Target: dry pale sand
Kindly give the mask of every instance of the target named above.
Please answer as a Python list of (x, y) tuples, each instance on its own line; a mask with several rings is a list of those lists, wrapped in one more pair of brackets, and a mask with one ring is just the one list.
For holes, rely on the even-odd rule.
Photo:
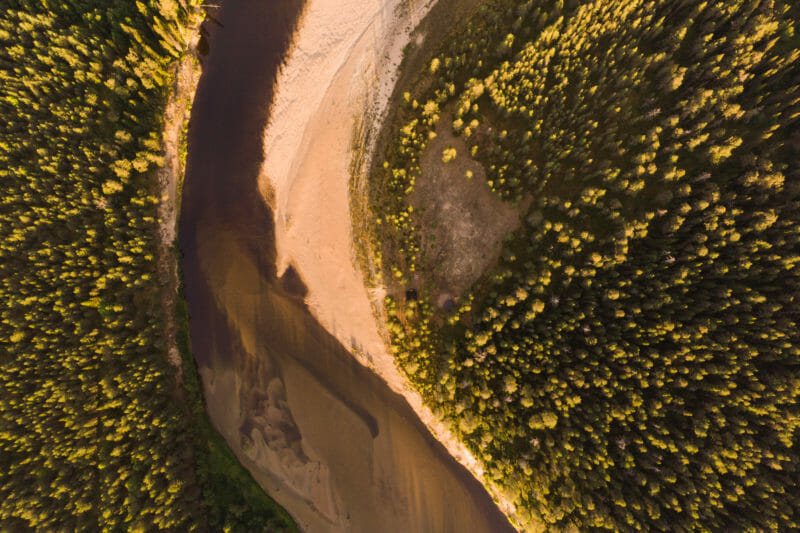
[[(396, 80), (403, 49), (413, 29), (430, 9), (432, 1), (364, 0), (309, 0), (285, 66), (279, 76), (271, 118), (265, 137), (265, 160), (260, 181), (261, 192), (274, 208), (279, 274), (292, 264), (308, 287), (306, 302), (318, 321), (362, 362), (369, 365), (397, 392), (403, 394), (421, 419), (454, 457), (484, 482), (481, 465), (430, 411), (400, 373), (381, 335), (362, 275), (354, 259), (348, 192), (354, 127), (363, 120), (376, 131), (375, 125), (383, 117)], [(509, 516), (514, 516), (514, 509), (494, 488), (484, 483), (499, 501), (500, 508)]]
[(293, 263), (309, 288), (307, 303), (320, 322), (345, 345), (371, 355), (380, 373), (385, 376), (394, 366), (386, 367), (384, 344), (374, 324), (371, 307), (360, 273), (353, 263), (348, 194), (352, 138), (355, 119), (367, 112), (379, 117), (388, 100), (394, 83), (393, 74), (397, 69), (410, 31), (428, 11), (431, 0), (309, 0), (286, 64), (279, 77), (269, 126), (266, 133), (262, 191), (274, 190), (278, 274)]

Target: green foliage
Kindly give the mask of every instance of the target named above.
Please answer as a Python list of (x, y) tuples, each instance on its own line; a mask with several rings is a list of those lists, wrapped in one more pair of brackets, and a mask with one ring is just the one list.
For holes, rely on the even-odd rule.
[(420, 73), (418, 89), (408, 92), (383, 165), (372, 178), (373, 206), (380, 211), (385, 268), (401, 280), (420, 267), (420, 229), (407, 198), (420, 174), (419, 157), (439, 119), (413, 103), (431, 101), (455, 119), (453, 127), (487, 171), (487, 185), (503, 200), (531, 202), (522, 227), (505, 243), (500, 264), (462, 298), (462, 308), (448, 316), (432, 307), (429, 286), (412, 314), (393, 301), (388, 307), (394, 354), (435, 412), (445, 416), (520, 510), (557, 529), (574, 524), (579, 530), (788, 530), (800, 527), (800, 305), (800, 163), (800, 49), (797, 5), (780, 1), (669, 2), (665, 0), (599, 0), (595, 2), (494, 2), (477, 14), (437, 56), (436, 66)]
[[(224, 454), (218, 436), (213, 452), (197, 454), (200, 480), (196, 478), (193, 439), (173, 368), (167, 363), (157, 257), (157, 207), (159, 195), (155, 172), (162, 163), (161, 134), (164, 108), (172, 79), (172, 63), (184, 51), (197, 14), (197, 2), (180, 0), (102, 2), (93, 0), (29, 1), (1, 0), (0, 5), (0, 185), (0, 405), (0, 529), (6, 531), (120, 530), (148, 531), (160, 529), (188, 531), (244, 524), (239, 530), (263, 529), (277, 513), (255, 495), (252, 481), (237, 493), (242, 475)], [(267, 520), (238, 522), (222, 515), (220, 504), (235, 501), (254, 506), (239, 514)], [(205, 502), (200, 489), (222, 485), (222, 473), (229, 474), (227, 501), (217, 487)], [(202, 461), (228, 461), (207, 467)]]

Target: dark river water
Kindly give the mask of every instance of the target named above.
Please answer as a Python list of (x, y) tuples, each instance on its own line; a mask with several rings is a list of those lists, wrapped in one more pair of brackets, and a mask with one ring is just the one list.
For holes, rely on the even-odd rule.
[(238, 457), (270, 495), (286, 508), (304, 531), (500, 533), (513, 530), (481, 485), (434, 439), (402, 397), (392, 392), (380, 378), (359, 363), (313, 319), (302, 300), (304, 288), (298, 278), (277, 279), (272, 214), (257, 186), (263, 154), (263, 136), (268, 118), (274, 81), (302, 8), (302, 2), (287, 0), (224, 0), (205, 24), (207, 52), (191, 116), (187, 170), (183, 191), (179, 236), (189, 313), (192, 348), (201, 372), (209, 414)]

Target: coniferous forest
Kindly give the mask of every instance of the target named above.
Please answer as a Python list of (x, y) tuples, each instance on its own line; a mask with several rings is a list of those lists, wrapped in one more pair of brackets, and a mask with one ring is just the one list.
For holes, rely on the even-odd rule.
[(180, 303), (175, 313), (184, 359), (182, 387), (176, 379), (176, 369), (168, 363), (157, 256), (159, 192), (156, 171), (163, 163), (162, 136), (165, 108), (179, 58), (187, 52), (187, 44), (202, 15), (195, 0), (145, 0), (121, 2), (90, 0), (1, 0), (0, 9), (0, 241), (0, 531), (147, 531), (158, 530), (273, 531), (294, 528), (286, 514), (265, 496), (238, 463), (205, 417), (196, 372), (188, 348), (185, 310)]
[[(588, 531), (788, 531), (800, 528), (800, 30), (800, 5), (790, 0), (490, 0), (435, 54), (402, 98), (370, 185), (372, 249), (391, 291), (385, 306), (393, 351), (412, 383), (482, 463), (494, 488), (516, 505), (519, 525)], [(159, 271), (158, 170), (163, 164), (162, 131), (176, 63), (185, 53), (199, 16), (197, 1), (0, 0), (0, 425), (0, 531), (119, 530), (293, 530), (291, 522), (243, 470), (205, 417), (182, 304), (165, 317)], [(443, 166), (476, 161), (485, 171), (486, 189), (519, 213), (520, 225), (504, 237), (498, 260), (448, 308), (437, 305), (428, 229), (413, 195), (426, 151), (443, 129), (468, 147), (435, 154)], [(183, 359), (182, 376), (167, 360), (166, 320), (176, 320)], [(417, 282), (420, 297), (405, 299), (403, 292)]]
[[(788, 531), (800, 528), (800, 47), (800, 3), (781, 0), (535, 0), (487, 2), (465, 27), (457, 28), (399, 100), (401, 106), (370, 179), (372, 249), (390, 290), (385, 306), (394, 354), (430, 407), (449, 424), (485, 466), (488, 479), (517, 506), (519, 523), (585, 531)], [(429, 233), (412, 191), (427, 178), (422, 158), (434, 139), (445, 130), (467, 145), (467, 151), (449, 147), (436, 156), (444, 167), (465, 158), (482, 164), (488, 189), (520, 213), (520, 226), (505, 236), (498, 261), (448, 309), (439, 308)], [(405, 287), (419, 282), (419, 298), (406, 298)]]

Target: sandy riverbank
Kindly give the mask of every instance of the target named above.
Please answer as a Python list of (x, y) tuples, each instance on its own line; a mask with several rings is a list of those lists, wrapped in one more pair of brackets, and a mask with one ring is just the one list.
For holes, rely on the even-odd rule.
[[(477, 461), (430, 411), (400, 373), (386, 347), (373, 314), (370, 298), (381, 298), (380, 294), (369, 295), (354, 257), (348, 188), (350, 183), (354, 128), (362, 119), (375, 132), (385, 112), (396, 81), (404, 47), (409, 41), (412, 31), (432, 6), (431, 0), (408, 1), (388, 0), (309, 0), (285, 66), (278, 79), (275, 101), (265, 139), (265, 160), (260, 181), (261, 192), (274, 208), (278, 274), (291, 265), (299, 272), (308, 288), (306, 302), (318, 321), (362, 362), (369, 365), (397, 392), (403, 395), (421, 419), (454, 457), (482, 481), (483, 473)], [(513, 508), (500, 499), (500, 508), (507, 514), (513, 514)], [(425, 35), (414, 36), (417, 45)]]
[[(298, 297), (299, 292), (276, 278), (273, 215), (258, 193), (258, 177), (263, 164), (264, 140), (275, 76), (303, 6), (299, 0), (226, 0), (209, 26), (209, 48), (193, 106), (186, 177), (180, 220), (180, 235), (192, 347), (201, 374), (209, 416), (242, 463), (306, 533), (359, 532), (407, 533), (411, 531), (496, 533), (512, 531), (509, 524), (482, 486), (428, 431), (402, 396), (394, 393), (378, 375), (359, 363), (312, 315)], [(333, 163), (349, 159), (350, 123), (344, 129), (331, 129), (329, 153)], [(347, 221), (346, 164), (341, 162), (341, 213)], [(354, 93), (352, 104), (341, 113), (341, 123), (347, 124), (364, 98)], [(320, 96), (318, 107), (326, 108), (326, 94), (343, 94), (331, 89)], [(349, 258), (349, 243), (344, 239), (344, 259)], [(361, 70), (347, 67), (350, 78)], [(361, 282), (353, 269), (356, 286)]]
[(309, 0), (286, 64), (278, 78), (275, 99), (266, 133), (262, 188), (266, 196), (274, 192), (278, 275), (292, 263), (310, 289), (306, 301), (318, 320), (347, 347), (369, 354), (380, 374), (388, 377), (392, 368), (386, 366), (385, 350), (372, 316), (371, 305), (360, 274), (352, 260), (348, 191), (353, 130), (357, 117), (369, 113), (379, 117), (389, 99), (394, 83), (394, 77), (411, 30), (427, 12), (432, 0)]
[(180, 183), (185, 170), (181, 161), (182, 133), (191, 110), (191, 105), (200, 75), (199, 63), (195, 55), (199, 38), (199, 28), (202, 17), (195, 13), (193, 22), (187, 31), (193, 36), (188, 42), (186, 52), (177, 64), (171, 94), (166, 106), (164, 117), (164, 129), (162, 135), (164, 164), (158, 171), (158, 183), (161, 196), (158, 207), (159, 225), (158, 240), (159, 244), (158, 265), (160, 282), (164, 285), (161, 295), (161, 303), (166, 319), (164, 326), (169, 361), (177, 370), (179, 381), (181, 377), (181, 361), (176, 338), (176, 326), (172, 317), (179, 284), (178, 279), (177, 265), (173, 251), (177, 234), (177, 218), (180, 207)]

